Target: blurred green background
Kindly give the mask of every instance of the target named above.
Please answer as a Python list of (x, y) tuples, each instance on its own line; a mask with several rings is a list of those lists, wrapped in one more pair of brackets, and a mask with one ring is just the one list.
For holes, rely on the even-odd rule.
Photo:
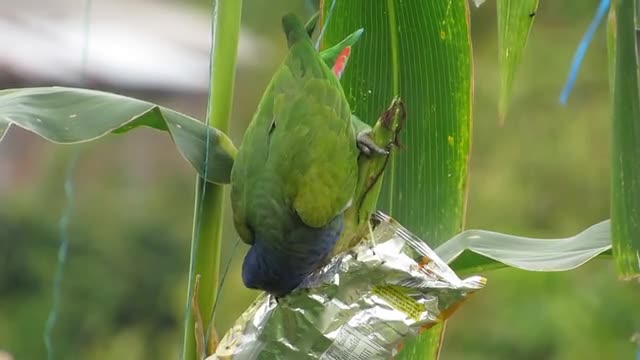
[[(516, 78), (510, 110), (505, 126), (498, 125), (497, 112), (498, 79), (495, 6), (492, 0), (479, 9), (471, 8), (475, 82), (475, 100), (467, 228), (480, 228), (535, 237), (565, 237), (609, 217), (609, 113), (605, 31), (600, 28), (580, 72), (576, 87), (566, 108), (557, 103), (573, 53), (597, 6), (597, 0), (542, 1), (525, 56)], [(73, 171), (75, 189), (69, 255), (62, 283), (58, 320), (53, 336), (57, 359), (177, 359), (181, 345), (193, 203), (194, 174), (175, 150), (168, 136), (145, 129), (123, 136), (111, 136), (97, 143), (80, 146), (78, 165)], [(633, 359), (637, 350), (629, 338), (640, 329), (640, 288), (637, 283), (618, 283), (612, 261), (596, 260), (576, 271), (551, 274), (506, 270), (489, 272), (487, 288), (474, 296), (449, 322), (442, 359)], [(42, 359), (46, 357), (42, 334), (51, 304), (52, 281), (59, 239), (58, 222), (66, 204), (63, 187), (67, 168), (75, 149), (53, 145), (15, 128), (0, 145), (0, 348), (18, 359)], [(311, 6), (302, 0), (245, 0), (243, 20), (246, 31), (257, 36), (260, 51), (239, 59), (231, 135), (237, 144), (265, 86), (286, 50), (278, 20), (287, 10), (309, 15)], [(243, 289), (239, 272), (245, 245), (240, 245), (231, 260), (236, 237), (227, 210), (223, 262), (232, 261), (216, 316), (219, 330), (226, 330), (256, 294)], [(104, 88), (155, 101), (201, 118), (207, 101), (205, 91), (186, 93), (123, 89), (111, 85)], [(207, 3), (196, 0), (181, 4), (207, 16)], [(15, 80), (0, 87), (33, 85)]]

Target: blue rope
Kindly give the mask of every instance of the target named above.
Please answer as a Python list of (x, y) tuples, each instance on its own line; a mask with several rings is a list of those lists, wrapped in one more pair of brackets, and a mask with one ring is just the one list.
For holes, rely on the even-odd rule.
[(602, 21), (610, 5), (610, 0), (601, 0), (594, 17), (583, 37), (573, 57), (567, 81), (560, 95), (559, 101), (562, 105), (566, 105), (569, 96), (575, 84), (579, 70), (588, 48), (598, 27)]
[(47, 320), (43, 336), (47, 354), (47, 359), (52, 360), (55, 358), (55, 354), (52, 339), (52, 334), (58, 318), (59, 306), (61, 291), (61, 285), (68, 253), (69, 243), (69, 226), (74, 207), (74, 196), (73, 176), (79, 155), (79, 151), (75, 150), (66, 170), (66, 177), (64, 187), (66, 206), (59, 220), (59, 231), (60, 243), (57, 255), (57, 263), (53, 280), (52, 303)]
[[(61, 292), (61, 287), (66, 263), (68, 255), (70, 238), (69, 231), (69, 227), (73, 213), (74, 207), (74, 187), (73, 178), (76, 166), (80, 153), (79, 149), (75, 148), (72, 154), (66, 170), (64, 189), (66, 204), (58, 224), (60, 242), (58, 250), (56, 268), (54, 274), (52, 289), (52, 301), (43, 333), (43, 338), (45, 345), (48, 360), (53, 360), (55, 357), (55, 350), (53, 345), (52, 336), (58, 317)], [(85, 0), (83, 31), (84, 35), (82, 53), (82, 77), (86, 80), (86, 74), (89, 51), (90, 16), (92, 4), (92, 0)]]

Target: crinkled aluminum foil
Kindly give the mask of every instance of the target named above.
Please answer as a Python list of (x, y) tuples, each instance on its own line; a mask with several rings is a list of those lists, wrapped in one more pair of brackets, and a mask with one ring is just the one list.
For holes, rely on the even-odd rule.
[(292, 359), (349, 360), (388, 359), (396, 354), (398, 346), (420, 332), (447, 318), (470, 294), (482, 288), (486, 282), (484, 278), (476, 276), (462, 280), (423, 242), (389, 217), (377, 212), (373, 217), (375, 225), (372, 234), (350, 252), (335, 257), (331, 262), (309, 277), (308, 281), (290, 295), (276, 300), (272, 295), (262, 294), (241, 316), (220, 342), (215, 353), (208, 359)]

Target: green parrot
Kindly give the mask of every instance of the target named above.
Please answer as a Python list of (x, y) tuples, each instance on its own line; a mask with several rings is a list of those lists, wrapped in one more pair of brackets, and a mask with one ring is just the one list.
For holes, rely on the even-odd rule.
[[(320, 266), (331, 251), (343, 228), (343, 215), (352, 200), (358, 179), (358, 158), (360, 154), (387, 153), (368, 137), (370, 128), (353, 116), (339, 81), (330, 66), (343, 65), (344, 59), (339, 57), (355, 42), (362, 32), (358, 31), (336, 46), (320, 54), (314, 49), (310, 37), (313, 25), (304, 27), (295, 16), (290, 14), (283, 18), (282, 23), (289, 47), (288, 55), (273, 77), (245, 134), (231, 173), (231, 197), (235, 227), (242, 240), (251, 246), (243, 262), (242, 277), (246, 287), (264, 290), (279, 297), (289, 293), (301, 284), (304, 278)], [(333, 68), (339, 74), (343, 70)]]

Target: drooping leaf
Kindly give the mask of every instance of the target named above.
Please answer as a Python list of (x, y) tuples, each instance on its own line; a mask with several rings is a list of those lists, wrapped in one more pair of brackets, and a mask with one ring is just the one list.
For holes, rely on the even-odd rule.
[[(376, 120), (395, 96), (399, 96), (406, 104), (406, 125), (400, 136), (403, 147), (393, 155), (387, 167), (378, 207), (396, 219), (415, 234), (426, 240), (434, 247), (459, 232), (462, 226), (467, 178), (467, 163), (469, 152), (469, 135), (471, 116), (471, 53), (467, 1), (381, 0), (335, 1), (335, 8), (325, 32), (323, 48), (332, 46), (357, 29), (364, 28), (364, 34), (358, 43), (354, 45), (349, 63), (341, 79), (345, 92), (354, 113), (369, 124)], [(435, 359), (439, 349), (442, 327), (438, 326), (405, 345), (398, 359)], [(323, 10), (325, 17), (332, 2), (325, 0)]]
[(436, 253), (458, 273), (470, 273), (508, 266), (530, 271), (564, 271), (573, 269), (583, 264), (593, 258), (611, 249), (611, 237), (610, 220), (594, 225), (573, 237), (558, 239), (539, 239), (522, 237), (481, 230), (467, 230), (457, 235), (436, 249)]
[(538, 0), (497, 0), (498, 35), (499, 60), (500, 72), (500, 89), (498, 110), (500, 122), (504, 122), (508, 107), (508, 103), (512, 88), (514, 76), (519, 65), (533, 24), (538, 6)]
[(614, 5), (615, 17), (614, 22), (615, 36), (609, 38), (615, 40), (611, 53), (615, 57), (609, 59), (614, 65), (612, 85), (613, 93), (613, 117), (612, 162), (611, 166), (612, 176), (611, 208), (613, 251), (620, 276), (627, 279), (640, 276), (640, 96), (638, 76), (638, 64), (636, 36), (636, 0), (615, 0)]
[[(236, 149), (228, 137), (223, 133), (192, 118), (169, 109), (144, 101), (114, 94), (92, 90), (58, 87), (11, 89), (0, 91), (0, 140), (4, 137), (9, 127), (14, 124), (55, 143), (71, 144), (91, 141), (111, 133), (123, 133), (141, 126), (145, 126), (169, 132), (179, 151), (201, 176), (205, 175), (204, 160), (208, 156), (207, 180), (217, 183), (228, 183)], [(207, 153), (207, 139), (209, 144)]]

